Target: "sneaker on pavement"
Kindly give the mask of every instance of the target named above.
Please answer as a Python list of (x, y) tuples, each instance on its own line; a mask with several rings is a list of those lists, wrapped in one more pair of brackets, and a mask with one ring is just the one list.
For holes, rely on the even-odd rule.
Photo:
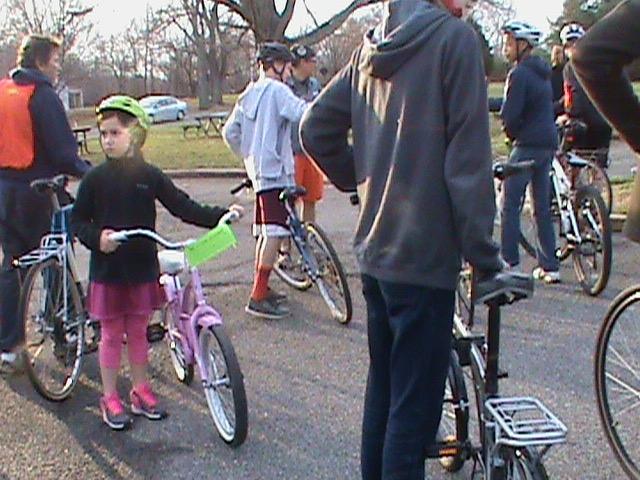
[(547, 284), (552, 284), (561, 282), (559, 271), (546, 271), (541, 267), (537, 267), (533, 270), (532, 275), (534, 279), (542, 281)]
[(100, 406), (103, 420), (112, 430), (124, 430), (130, 427), (132, 420), (129, 414), (125, 410), (121, 401), (117, 393), (110, 395), (101, 397), (100, 402)]
[(267, 298), (259, 301), (251, 299), (245, 308), (246, 312), (254, 316), (269, 319), (279, 319), (285, 317), (288, 312), (283, 306), (276, 303)]
[(167, 417), (167, 412), (159, 408), (158, 407), (158, 402), (150, 386), (146, 383), (132, 389), (130, 393), (131, 406), (131, 410), (134, 415), (141, 415), (151, 420), (160, 420)]
[(23, 351), (19, 352), (4, 352), (0, 353), (0, 376), (4, 377), (8, 377), (20, 374), (24, 372), (25, 366), (24, 364), (25, 360), (25, 355)]

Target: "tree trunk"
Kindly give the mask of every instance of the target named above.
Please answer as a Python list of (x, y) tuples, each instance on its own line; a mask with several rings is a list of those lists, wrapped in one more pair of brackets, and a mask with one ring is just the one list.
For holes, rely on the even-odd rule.
[(205, 47), (201, 44), (197, 46), (197, 58), (198, 80), (198, 85), (197, 87), (198, 91), (199, 109), (204, 110), (209, 109), (211, 105), (208, 64), (209, 64)]

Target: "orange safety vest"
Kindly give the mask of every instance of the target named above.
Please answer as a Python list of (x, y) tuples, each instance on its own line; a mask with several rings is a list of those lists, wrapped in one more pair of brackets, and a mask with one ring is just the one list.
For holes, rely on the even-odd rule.
[(11, 79), (1, 79), (0, 84), (0, 168), (11, 168), (21, 170), (29, 168), (33, 163), (35, 154), (33, 129), (29, 106), (30, 100), (35, 90), (35, 85), (19, 85)]

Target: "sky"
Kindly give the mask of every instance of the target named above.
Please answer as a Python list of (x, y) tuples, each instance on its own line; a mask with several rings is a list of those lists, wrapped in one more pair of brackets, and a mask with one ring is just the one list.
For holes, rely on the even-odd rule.
[[(168, 4), (171, 0), (93, 0), (96, 6), (93, 13), (93, 18), (100, 32), (108, 35), (122, 31), (133, 17), (143, 18), (147, 3), (154, 9)], [(516, 18), (532, 23), (544, 31), (548, 31), (548, 24), (547, 19), (554, 20), (558, 17), (562, 9), (563, 0), (511, 0), (516, 10)], [(320, 22), (326, 20), (332, 15), (349, 5), (350, 0), (306, 0), (309, 7)], [(298, 30), (311, 20), (305, 13), (303, 2), (299, 0), (296, 5), (296, 9), (290, 30)], [(276, 0), (276, 5), (284, 3), (284, 0)]]

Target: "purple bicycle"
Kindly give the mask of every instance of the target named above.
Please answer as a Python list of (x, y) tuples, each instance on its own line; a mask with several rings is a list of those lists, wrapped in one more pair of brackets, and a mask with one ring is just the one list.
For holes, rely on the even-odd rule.
[[(136, 229), (115, 232), (110, 236), (114, 241), (123, 242), (135, 237), (144, 237), (154, 241), (167, 249), (158, 253), (161, 275), (160, 281), (166, 293), (167, 302), (162, 311), (162, 323), (166, 332), (165, 337), (169, 347), (172, 364), (179, 381), (188, 385), (193, 379), (196, 364), (211, 415), (218, 433), (225, 443), (232, 447), (237, 447), (245, 441), (248, 429), (248, 409), (243, 377), (234, 348), (224, 328), (222, 316), (207, 303), (197, 267), (189, 264), (185, 250), (195, 241), (170, 242), (151, 230)], [(238, 213), (228, 212), (220, 221), (220, 225), (238, 220)], [(189, 279), (183, 284), (179, 275), (188, 270)]]

